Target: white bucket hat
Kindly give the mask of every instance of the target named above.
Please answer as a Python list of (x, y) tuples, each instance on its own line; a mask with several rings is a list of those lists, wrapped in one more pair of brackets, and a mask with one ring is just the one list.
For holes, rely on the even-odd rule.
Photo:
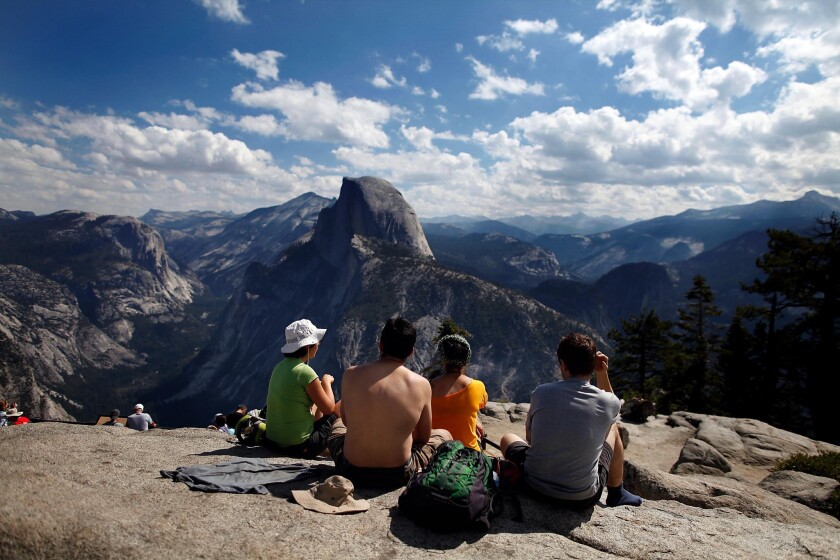
[(294, 322), (287, 326), (285, 330), (286, 344), (281, 348), (281, 352), (285, 354), (293, 353), (303, 347), (318, 343), (320, 342), (326, 332), (326, 329), (319, 329), (310, 321), (306, 319), (302, 319)]
[(352, 497), (354, 487), (352, 482), (343, 476), (335, 475), (328, 478), (322, 483), (316, 485), (308, 490), (292, 490), (292, 494), (296, 502), (307, 509), (321, 513), (336, 514), (362, 512), (367, 511), (371, 504), (366, 500), (357, 500)]

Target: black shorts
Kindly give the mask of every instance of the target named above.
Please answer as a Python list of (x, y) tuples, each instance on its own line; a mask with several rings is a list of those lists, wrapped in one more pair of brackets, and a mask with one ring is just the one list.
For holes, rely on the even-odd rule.
[(313, 430), (307, 440), (299, 444), (288, 446), (283, 446), (267, 439), (268, 446), (285, 456), (296, 458), (311, 459), (323, 452), (327, 447), (327, 441), (329, 437), (332, 425), (339, 417), (335, 414), (330, 414), (315, 421), (313, 425)]
[[(546, 495), (531, 488), (527, 485), (528, 479), (525, 475), (526, 486), (532, 493), (559, 505), (573, 509), (587, 509), (599, 502), (604, 489), (607, 484), (610, 464), (613, 456), (613, 449), (605, 441), (598, 460), (598, 475), (595, 494), (590, 498), (574, 500), (561, 499)], [(530, 446), (526, 441), (514, 441), (506, 448), (505, 458), (517, 464), (525, 472), (524, 466), (526, 461), (527, 453)]]

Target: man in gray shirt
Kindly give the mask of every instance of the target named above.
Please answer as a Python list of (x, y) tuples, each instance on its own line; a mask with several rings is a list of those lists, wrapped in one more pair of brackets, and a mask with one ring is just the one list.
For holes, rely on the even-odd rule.
[[(605, 485), (608, 492), (606, 503), (608, 507), (623, 505), (639, 506), (643, 499), (623, 489), (623, 473), (624, 451), (617, 424), (621, 401), (613, 393), (608, 374), (608, 357), (597, 350), (594, 341), (586, 335), (574, 333), (563, 338), (557, 349), (562, 381), (540, 385), (532, 392), (531, 405), (526, 422), (526, 442), (514, 434), (506, 434), (502, 437), (501, 446), (504, 457), (522, 466), (525, 483), (533, 490), (565, 506), (582, 509), (594, 506), (599, 501)], [(597, 387), (589, 384), (594, 371)]]
[(154, 422), (149, 414), (143, 412), (144, 408), (142, 404), (139, 403), (134, 406), (134, 413), (126, 418), (126, 427), (141, 431), (147, 431), (150, 427), (153, 428), (157, 427), (156, 423)]

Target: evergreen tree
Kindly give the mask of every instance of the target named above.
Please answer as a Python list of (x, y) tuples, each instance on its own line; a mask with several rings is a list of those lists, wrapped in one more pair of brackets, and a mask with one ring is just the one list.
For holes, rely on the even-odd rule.
[(655, 400), (654, 393), (660, 385), (666, 355), (670, 348), (669, 332), (672, 326), (671, 322), (660, 319), (654, 310), (642, 310), (641, 314), (621, 321), (621, 330), (613, 329), (607, 334), (615, 343), (615, 356), (611, 361), (616, 389), (627, 394)]
[(452, 317), (447, 317), (442, 321), (437, 330), (437, 335), (432, 339), (435, 344), (442, 338), (449, 335), (456, 334), (468, 339), (472, 336), (468, 331), (456, 323)]
[(790, 321), (781, 331), (773, 330), (770, 351), (786, 348), (787, 353), (780, 361), (788, 364), (788, 378), (800, 370), (803, 374), (802, 384), (806, 392), (813, 431), (818, 438), (834, 441), (840, 440), (840, 430), (832, 413), (840, 386), (836, 361), (833, 356), (840, 342), (840, 215), (834, 213), (827, 219), (818, 219), (811, 235), (802, 235), (786, 230), (768, 230), (768, 252), (756, 261), (766, 275), (764, 280), (757, 280), (745, 289), (753, 293), (760, 294), (768, 305), (767, 314), (774, 319), (784, 317)]
[(698, 412), (713, 411), (721, 395), (713, 390), (717, 388), (715, 376), (716, 372), (711, 368), (711, 360), (715, 353), (718, 339), (712, 319), (722, 313), (714, 303), (714, 294), (703, 276), (697, 274), (693, 279), (692, 287), (686, 294), (686, 303), (678, 310), (679, 318), (672, 336), (675, 345), (670, 372), (663, 380), (669, 409), (682, 408)]
[(766, 420), (769, 415), (770, 395), (762, 383), (762, 369), (755, 338), (746, 327), (741, 316), (736, 314), (731, 323), (721, 347), (717, 362), (717, 368), (721, 377), (721, 414)]

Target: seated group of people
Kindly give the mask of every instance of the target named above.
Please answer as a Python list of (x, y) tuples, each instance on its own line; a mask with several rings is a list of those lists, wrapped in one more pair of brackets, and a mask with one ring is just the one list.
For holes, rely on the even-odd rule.
[[(484, 384), (465, 375), (471, 354), (468, 342), (457, 334), (440, 338), (437, 350), (442, 374), (431, 381), (405, 367), (405, 362), (413, 353), (417, 335), (414, 326), (401, 316), (387, 320), (379, 339), (379, 360), (347, 369), (342, 376), (341, 401), (336, 402), (332, 386), (335, 379), (327, 373), (319, 378), (308, 362), (315, 356), (326, 330), (317, 328), (308, 320), (295, 321), (285, 329), (286, 343), (281, 350), (285, 357), (272, 371), (267, 398), (266, 436), (269, 444), (288, 457), (313, 458), (328, 449), (338, 472), (362, 487), (395, 488), (406, 484), (412, 475), (426, 467), (438, 446), (450, 439), (459, 439), (467, 446), (479, 449), (483, 431), (477, 412), (488, 403)], [(608, 357), (597, 351), (594, 340), (576, 332), (562, 339), (556, 351), (563, 380), (536, 387), (526, 422), (526, 439), (506, 433), (499, 443), (505, 458), (521, 466), (526, 487), (567, 507), (588, 508), (599, 501), (605, 486), (608, 493), (606, 506), (639, 505), (642, 499), (623, 488), (623, 448), (617, 426), (620, 402), (613, 393), (608, 376)], [(597, 387), (589, 384), (594, 372)]]
[(5, 400), (0, 400), (0, 427), (5, 426), (22, 425), (30, 422), (29, 420), (18, 407), (17, 403), (10, 403)]

